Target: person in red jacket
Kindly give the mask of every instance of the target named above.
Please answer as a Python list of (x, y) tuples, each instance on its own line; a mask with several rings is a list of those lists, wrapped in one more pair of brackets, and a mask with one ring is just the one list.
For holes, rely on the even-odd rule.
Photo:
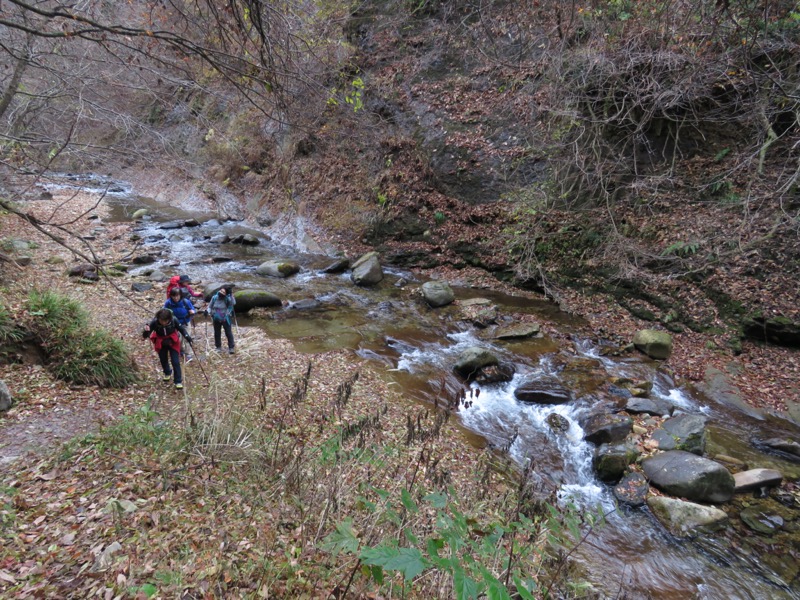
[(191, 278), (187, 275), (177, 275), (170, 278), (167, 288), (166, 295), (169, 299), (171, 290), (176, 287), (181, 290), (182, 298), (198, 298), (203, 296), (202, 292), (197, 292), (189, 285), (191, 282)]
[(174, 375), (174, 384), (176, 389), (183, 389), (181, 364), (180, 363), (180, 341), (179, 332), (190, 345), (193, 340), (184, 327), (178, 321), (170, 309), (162, 308), (157, 311), (154, 318), (142, 333), (144, 339), (149, 338), (153, 344), (153, 348), (158, 354), (163, 370), (163, 381), (168, 382)]

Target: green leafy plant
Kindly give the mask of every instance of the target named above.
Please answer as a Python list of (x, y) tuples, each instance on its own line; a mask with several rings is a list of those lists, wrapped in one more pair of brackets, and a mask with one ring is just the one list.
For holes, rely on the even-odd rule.
[(699, 248), (699, 242), (690, 242), (678, 241), (670, 245), (662, 251), (661, 256), (669, 256), (671, 255), (681, 257), (687, 257), (696, 254)]
[(441, 211), (436, 211), (434, 215), (434, 218), (437, 225), (441, 225), (445, 222), (446, 218), (445, 214)]
[[(413, 580), (426, 571), (432, 570), (449, 578), (456, 599), (481, 598), (523, 598), (532, 600), (542, 593), (547, 594), (538, 581), (538, 571), (559, 552), (579, 544), (586, 536), (581, 530), (581, 515), (573, 505), (561, 510), (545, 503), (545, 511), (528, 517), (522, 509), (522, 502), (511, 518), (488, 518), (478, 510), (469, 512), (462, 509), (453, 494), (403, 488), (397, 498), (384, 490), (374, 490), (380, 502), (363, 501), (361, 506), (369, 512), (380, 512), (380, 519), (396, 526), (401, 533), (398, 537), (385, 537), (374, 544), (360, 535), (349, 518), (337, 524), (335, 530), (324, 539), (321, 546), (326, 552), (356, 556), (361, 575), (381, 585), (396, 575), (401, 576), (405, 585), (413, 585)], [(435, 513), (433, 528), (425, 538), (418, 537), (407, 524), (418, 514), (426, 514)], [(584, 518), (590, 528), (601, 522), (602, 516), (591, 513)]]

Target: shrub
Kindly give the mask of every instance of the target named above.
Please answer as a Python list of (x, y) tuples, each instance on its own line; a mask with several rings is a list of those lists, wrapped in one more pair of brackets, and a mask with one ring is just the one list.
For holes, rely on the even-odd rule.
[(125, 387), (137, 379), (137, 369), (130, 352), (123, 342), (105, 331), (91, 329), (88, 322), (88, 313), (79, 302), (56, 292), (32, 290), (29, 295), (27, 307), (32, 320), (31, 328), (46, 353), (53, 372), (58, 378), (78, 384), (91, 384), (103, 387)]

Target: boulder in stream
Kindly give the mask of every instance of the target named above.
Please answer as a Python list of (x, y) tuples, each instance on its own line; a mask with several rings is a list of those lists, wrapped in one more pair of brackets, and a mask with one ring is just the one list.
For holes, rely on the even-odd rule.
[(781, 485), (783, 478), (782, 473), (773, 469), (759, 468), (748, 470), (733, 474), (735, 484), (734, 492), (738, 493), (769, 487), (775, 487)]
[(429, 306), (433, 308), (441, 307), (450, 304), (454, 301), (455, 297), (452, 289), (447, 282), (439, 281), (429, 281), (424, 283), (421, 287), (423, 297)]
[(589, 442), (596, 444), (619, 442), (626, 438), (628, 434), (632, 432), (633, 426), (633, 421), (631, 417), (627, 415), (607, 413), (600, 413), (591, 416), (581, 425), (584, 430), (584, 439)]
[(295, 261), (276, 259), (261, 263), (256, 269), (256, 274), (279, 278), (285, 278), (295, 274), (300, 271), (300, 266)]
[(499, 327), (494, 331), (494, 339), (506, 340), (521, 339), (532, 337), (537, 335), (540, 333), (541, 327), (538, 323), (516, 323)]
[(357, 285), (362, 286), (367, 286), (379, 283), (384, 278), (382, 267), (380, 263), (378, 252), (368, 252), (355, 261), (352, 266), (351, 280)]
[(278, 307), (282, 306), (282, 300), (270, 291), (259, 289), (243, 289), (234, 291), (234, 297), (236, 300), (235, 311), (238, 313), (244, 313), (248, 312), (254, 308), (267, 307)]
[(490, 351), (484, 348), (477, 346), (473, 346), (462, 352), (454, 366), (454, 370), (460, 375), (466, 379), (470, 379), (476, 376), (479, 370), (484, 367), (500, 364), (498, 358)]
[(660, 427), (653, 432), (652, 437), (658, 444), (658, 448), (665, 451), (672, 450), (683, 450), (701, 456), (705, 453), (706, 440), (705, 417), (699, 415), (681, 414), (665, 420)]
[(649, 490), (649, 485), (646, 478), (640, 472), (632, 472), (625, 475), (613, 489), (613, 493), (615, 497), (620, 503), (633, 507), (637, 507), (641, 506), (645, 503)]
[(516, 399), (525, 402), (554, 405), (566, 403), (572, 401), (572, 396), (569, 390), (555, 377), (549, 376), (526, 380), (513, 392)]
[(622, 442), (614, 444), (603, 444), (596, 448), (593, 459), (593, 466), (600, 480), (607, 483), (611, 483), (619, 481), (627, 469), (629, 465), (635, 461), (640, 454), (631, 443)]
[(732, 498), (735, 484), (733, 476), (723, 465), (709, 459), (685, 451), (675, 450), (657, 454), (643, 461), (643, 471), (654, 486), (668, 494), (693, 501), (718, 503), (727, 502)]
[(636, 348), (650, 357), (659, 360), (665, 360), (671, 355), (673, 342), (672, 337), (669, 333), (657, 330), (649, 329), (645, 329), (637, 332), (634, 336), (633, 343)]
[(700, 533), (716, 531), (726, 526), (729, 517), (725, 512), (715, 507), (707, 506), (672, 498), (653, 496), (647, 499), (648, 506), (655, 517), (669, 532), (678, 537), (686, 537)]

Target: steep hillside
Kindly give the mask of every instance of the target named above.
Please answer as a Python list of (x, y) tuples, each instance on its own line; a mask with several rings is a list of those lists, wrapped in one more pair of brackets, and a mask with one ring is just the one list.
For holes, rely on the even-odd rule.
[[(514, 286), (546, 293), (567, 309), (594, 316), (607, 335), (627, 336), (635, 327), (654, 326), (684, 333), (684, 343), (712, 355), (693, 362), (726, 364), (750, 339), (795, 348), (800, 341), (800, 240), (798, 230), (796, 99), (784, 90), (796, 87), (797, 32), (791, 6), (774, 3), (767, 15), (735, 13), (695, 3), (671, 14), (643, 5), (622, 13), (616, 2), (563, 15), (557, 4), (421, 2), (418, 6), (367, 1), (352, 15), (343, 30), (355, 49), (350, 65), (338, 78), (348, 103), (330, 102), (316, 129), (297, 135), (270, 178), (241, 177), (241, 193), (259, 196), (269, 213), (293, 209), (311, 215), (333, 241), (351, 253), (377, 248), (387, 262), (413, 268), (449, 270), (449, 277), (467, 279), (464, 269), (476, 267)], [(774, 395), (796, 397), (797, 361), (780, 359), (782, 372), (750, 400), (784, 405)], [(698, 366), (683, 373), (702, 380)], [(675, 29), (690, 18), (695, 25)]]

